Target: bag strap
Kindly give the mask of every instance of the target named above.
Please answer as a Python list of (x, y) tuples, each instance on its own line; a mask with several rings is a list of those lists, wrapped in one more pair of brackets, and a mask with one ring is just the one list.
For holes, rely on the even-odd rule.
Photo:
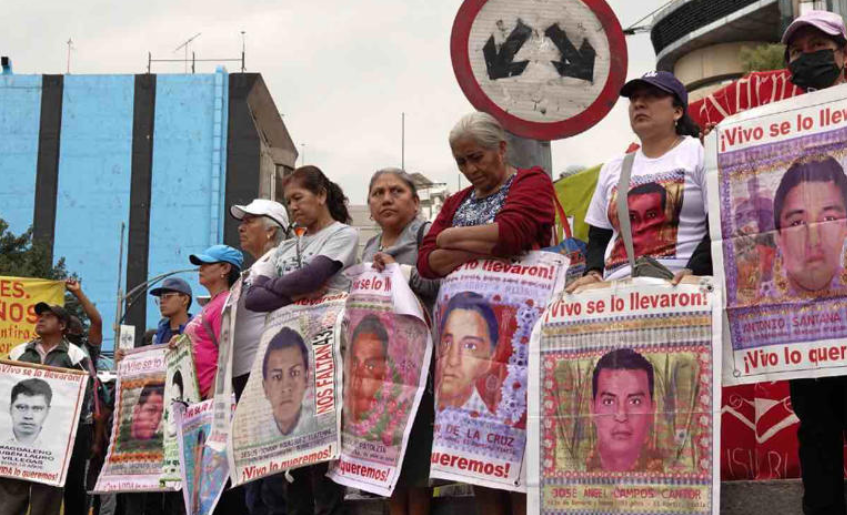
[[(566, 214), (554, 189), (552, 196), (554, 207), (557, 215), (561, 223), (563, 231), (563, 236), (562, 240), (569, 239), (572, 237), (572, 231)], [(560, 242), (559, 232), (554, 230), (554, 242), (557, 246)]]
[(204, 329), (210, 337), (215, 347), (219, 349), (219, 343), (212, 327), (210, 323), (203, 317), (201, 321), (202, 325)]
[(617, 207), (619, 226), (619, 236), (623, 239), (625, 248), (631, 269), (632, 274), (635, 270), (635, 260), (627, 198), (635, 156), (635, 152), (626, 153), (623, 162), (617, 190)]
[(419, 248), (420, 247), (429, 227), (432, 223), (427, 221), (427, 222), (422, 223), (417, 232), (416, 239)]

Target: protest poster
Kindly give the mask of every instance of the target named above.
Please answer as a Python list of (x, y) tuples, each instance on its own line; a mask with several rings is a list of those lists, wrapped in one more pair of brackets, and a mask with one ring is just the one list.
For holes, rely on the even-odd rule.
[(197, 403), (201, 400), (192, 351), (192, 343), (188, 335), (178, 335), (176, 341), (176, 347), (165, 350), (166, 371), (166, 378), (164, 420), (166, 431), (164, 441), (163, 481), (181, 481), (179, 458), (179, 448), (177, 438), (178, 425), (175, 414), (175, 406), (192, 404)]
[(564, 295), (551, 303), (533, 333), (530, 357), (530, 408), (527, 482), (529, 514), (555, 514), (662, 513), (712, 515), (719, 514), (720, 334), (720, 296), (710, 278), (698, 278), (674, 287), (661, 279), (640, 278), (632, 282), (611, 283), (572, 295)]
[[(232, 419), (231, 404), (233, 394), (232, 377), (234, 339), (238, 305), (244, 288), (244, 277), (243, 275), (231, 286), (229, 294), (222, 310), (218, 352), (218, 362), (213, 391), (213, 398), (215, 402), (212, 409), (212, 428), (205, 444), (218, 451), (225, 451)], [(268, 259), (269, 252), (260, 261)]]
[(88, 376), (84, 371), (35, 365), (12, 361), (0, 360), (0, 477), (14, 478), (59, 487), (64, 486), (83, 403)]
[(167, 432), (164, 428), (165, 392), (167, 369), (165, 345), (152, 345), (129, 351), (117, 365), (117, 375), (115, 409), (111, 439), (103, 467), (94, 489), (94, 493), (160, 491), (173, 491), (179, 487), (179, 482), (166, 482), (164, 470), (164, 447)]
[(731, 385), (796, 378), (844, 375), (847, 362), (847, 275), (845, 245), (847, 238), (847, 178), (843, 169), (847, 154), (847, 101), (842, 87), (836, 87), (750, 110), (724, 120), (707, 143), (706, 156), (710, 222), (716, 276), (724, 286), (726, 299), (724, 342), (724, 384)]
[(179, 463), (183, 484), (183, 496), (187, 515), (209, 515), (213, 512), (225, 488), (229, 473), (228, 462), (225, 451), (218, 451), (208, 446), (207, 441), (212, 427), (213, 407), (214, 400), (208, 400), (196, 404), (184, 405), (177, 405), (175, 412), (178, 429)]
[(37, 337), (34, 331), (37, 318), (33, 307), (40, 302), (45, 302), (52, 305), (64, 305), (64, 297), (65, 287), (63, 281), (58, 281), (35, 278), (0, 276), (0, 359), (7, 358), (12, 347), (22, 342), (30, 341)]
[(435, 419), (433, 448), (431, 456), (431, 477), (514, 491), (524, 491), (524, 454), (526, 443), (527, 392), (527, 362), (532, 328), (554, 293), (563, 287), (568, 261), (564, 255), (545, 252), (532, 252), (519, 260), (483, 259), (466, 263), (443, 279), (435, 311), (436, 336)]
[(340, 339), (342, 314), (347, 293), (329, 295), (316, 299), (303, 299), (273, 312), (269, 315), (249, 379), (235, 412), (227, 447), (233, 486), (292, 469), (337, 459), (340, 453), (341, 378)]
[(420, 302), (407, 284), (398, 264), (390, 264), (381, 274), (369, 264), (361, 264), (344, 271), (353, 282), (347, 300), (342, 327), (344, 377), (341, 458), (331, 466), (328, 476), (337, 483), (384, 496), (391, 495), (399, 477), (412, 425), (426, 387), (432, 350), (432, 339)]

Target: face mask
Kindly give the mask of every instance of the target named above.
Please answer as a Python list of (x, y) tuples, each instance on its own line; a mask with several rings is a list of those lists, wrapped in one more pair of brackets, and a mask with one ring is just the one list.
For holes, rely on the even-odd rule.
[(789, 68), (791, 72), (791, 81), (797, 86), (805, 91), (824, 89), (834, 84), (843, 70), (836, 65), (834, 57), (834, 50), (828, 49), (809, 53), (804, 53), (794, 61), (790, 63)]

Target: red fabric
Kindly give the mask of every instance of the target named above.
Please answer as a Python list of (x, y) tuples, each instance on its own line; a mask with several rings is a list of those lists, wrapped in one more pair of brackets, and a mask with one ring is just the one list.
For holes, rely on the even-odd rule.
[(706, 97), (690, 104), (688, 111), (690, 116), (703, 128), (708, 123), (717, 123), (731, 115), (760, 106), (799, 95), (804, 93), (790, 82), (790, 74), (788, 70), (777, 70), (765, 72), (754, 72), (712, 93)]
[[(552, 182), (548, 175), (538, 166), (527, 170), (518, 170), (503, 207), (493, 221), (499, 225), (499, 240), (491, 254), (498, 256), (512, 256), (535, 247), (539, 248), (548, 246), (552, 237), (552, 229), (554, 224), (553, 189)], [(429, 267), (429, 256), (436, 248), (436, 240), (439, 233), (452, 226), (452, 220), (461, 203), (470, 195), (473, 187), (468, 187), (446, 199), (436, 219), (421, 244), (418, 254), (417, 268), (420, 275), (425, 278), (434, 279), (440, 277)]]
[[(797, 440), (796, 435), (798, 420), (791, 407), (788, 383), (784, 381), (745, 386), (723, 388), (721, 431), (721, 475), (723, 480), (737, 480), (794, 478), (800, 475)], [(718, 123), (726, 117), (752, 108), (793, 97), (804, 93), (790, 82), (788, 69), (766, 72), (755, 72), (716, 91), (704, 98), (689, 105), (689, 114), (702, 128), (708, 123)]]

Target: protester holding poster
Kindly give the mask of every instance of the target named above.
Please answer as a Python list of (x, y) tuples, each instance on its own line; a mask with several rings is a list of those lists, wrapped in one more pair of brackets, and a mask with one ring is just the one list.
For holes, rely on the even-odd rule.
[(213, 396), (212, 388), (217, 370), (221, 323), (221, 313), (231, 287), (239, 278), (243, 260), (242, 254), (232, 247), (225, 245), (213, 245), (200, 254), (193, 254), (188, 257), (192, 264), (199, 266), (199, 281), (209, 292), (211, 299), (203, 308), (200, 313), (187, 324), (184, 334), (190, 336), (201, 396), (205, 399)]
[[(59, 515), (62, 504), (62, 488), (65, 483), (73, 445), (82, 408), (87, 381), (87, 372), (49, 367), (39, 367), (29, 364), (4, 361), (0, 363), (0, 515), (24, 515), (29, 512), (48, 515)], [(35, 329), (45, 334), (40, 341), (48, 343), (51, 339), (45, 324), (39, 322)], [(65, 341), (54, 345), (53, 354), (67, 353), (69, 344)]]
[[(430, 331), (424, 319), (423, 308), (407, 284), (397, 263), (385, 266), (382, 272), (367, 264), (350, 268), (345, 272), (352, 280), (352, 289), (346, 305), (342, 333), (345, 342), (344, 357), (344, 413), (342, 429), (342, 453), (339, 461), (332, 466), (329, 475), (335, 482), (392, 498), (389, 504), (393, 513), (407, 513), (412, 498), (422, 497), (415, 510), (428, 509), (430, 492), (427, 488), (428, 470), (418, 470), (429, 463), (432, 428), (428, 427), (429, 437), (422, 442), (410, 442), (414, 432), (413, 421), (417, 424), (416, 412), (424, 394), (432, 348)], [(421, 446), (426, 444), (421, 463), (408, 464), (407, 445)], [(405, 486), (403, 495), (395, 496), (393, 491), (400, 480), (412, 483), (416, 473), (422, 486), (413, 490)], [(408, 471), (405, 480), (401, 471)]]
[(530, 413), (527, 481), (531, 489), (529, 514), (655, 513), (660, 512), (711, 515), (719, 514), (719, 435), (720, 375), (720, 298), (709, 278), (673, 286), (661, 280), (642, 278), (629, 285), (592, 289), (576, 295), (566, 295), (551, 304), (533, 333), (530, 356)]
[[(270, 312), (291, 304), (299, 299), (313, 298), (348, 291), (350, 282), (340, 271), (355, 263), (358, 246), (358, 232), (348, 224), (351, 220), (346, 204), (346, 198), (340, 187), (328, 179), (320, 169), (314, 166), (305, 166), (297, 169), (283, 181), (283, 193), (290, 214), (296, 224), (295, 237), (281, 243), (268, 262), (257, 263), (252, 267), (253, 282), (246, 294), (245, 307), (256, 312)], [(293, 515), (311, 513), (312, 509), (332, 511), (339, 508), (343, 499), (343, 488), (326, 478), (327, 466), (324, 459), (316, 460), (317, 464), (296, 469), (292, 473), (298, 486), (287, 487), (286, 495), (287, 513)], [(293, 336), (279, 335), (279, 339), (289, 343), (271, 355), (287, 373), (299, 373), (295, 353), (304, 351)], [(276, 426), (281, 433), (288, 429), (287, 414), (290, 399), (287, 393), (279, 399)], [(266, 380), (267, 370), (259, 367), (259, 355), (269, 362), (270, 357), (260, 350), (254, 362), (247, 388), (261, 380)], [(288, 379), (276, 374), (267, 384), (269, 401), (275, 398), (273, 383), (289, 390)], [(317, 366), (309, 355), (303, 355), (301, 361), (304, 366)], [(242, 483), (245, 479), (236, 477), (240, 470), (233, 466), (234, 483)], [(329, 442), (330, 438), (315, 442), (314, 448)], [(305, 339), (306, 351), (315, 342)], [(290, 387), (295, 391), (300, 389), (293, 380)], [(301, 331), (300, 335), (304, 338), (311, 335)], [(277, 438), (285, 439), (285, 434), (277, 434)], [(269, 506), (274, 510), (283, 510), (278, 506)], [(269, 344), (263, 339), (263, 350)], [(339, 449), (333, 448), (331, 453), (337, 453)], [(258, 370), (264, 372), (255, 378)], [(306, 377), (298, 376), (302, 382)]]
[(622, 156), (604, 165), (586, 217), (589, 228), (589, 237), (585, 275), (568, 286), (570, 293), (587, 284), (631, 276), (631, 270), (618, 217), (618, 188), (625, 162), (631, 163), (629, 187), (626, 202), (630, 218), (634, 260), (646, 256), (652, 258), (676, 275), (676, 283), (686, 274), (711, 275), (712, 271), (707, 218), (707, 208), (702, 146), (698, 138), (699, 129), (687, 113), (688, 95), (683, 84), (669, 72), (660, 71), (648, 73), (623, 85), (620, 94), (630, 100), (629, 113), (631, 127), (640, 140), (641, 148), (628, 158)]
[[(368, 203), (372, 218), (380, 226), (381, 232), (368, 241), (363, 251), (362, 261), (371, 262), (377, 271), (383, 271), (390, 263), (398, 263), (412, 290), (422, 301), (427, 311), (424, 316), (431, 321), (431, 312), (438, 294), (439, 280), (423, 279), (415, 268), (419, 247), (431, 224), (418, 218), (420, 201), (414, 181), (405, 171), (395, 168), (388, 168), (377, 171), (371, 178), (368, 194)], [(389, 501), (391, 515), (404, 515), (408, 513), (428, 513), (432, 495), (429, 478), (429, 458), (432, 447), (432, 427), (434, 420), (434, 401), (432, 383), (434, 372), (434, 361), (430, 360), (428, 386), (424, 390), (411, 431), (400, 476)]]
[(312, 513), (313, 508), (324, 514), (340, 508), (344, 488), (326, 478), (327, 463), (340, 455), (341, 364), (340, 355), (340, 317), (347, 295), (342, 293), (314, 299), (304, 299), (270, 314), (247, 385), (237, 407), (231, 428), (228, 449), (232, 483), (237, 485), (290, 471), (295, 481), (286, 490), (287, 513)]
[[(465, 115), (452, 129), (449, 138), (451, 150), (461, 173), (469, 180), (471, 186), (448, 198), (421, 246), (417, 266), (420, 276), (432, 279), (446, 276), (464, 264), (489, 256), (504, 257), (516, 256), (534, 248), (543, 248), (550, 244), (554, 224), (553, 189), (551, 180), (543, 170), (537, 167), (520, 171), (506, 162), (506, 133), (495, 118), (481, 111)], [(481, 512), (496, 514), (507, 513), (509, 505), (514, 504), (514, 514), (525, 511), (525, 496), (512, 495), (511, 502), (503, 493), (480, 486), (474, 489)], [(437, 344), (439, 363), (443, 357), (441, 344)]]
[(844, 111), (847, 103), (843, 90), (847, 31), (839, 14), (811, 10), (795, 20), (782, 35), (792, 82), (805, 91), (814, 92), (727, 118), (718, 127), (712, 158), (716, 173), (710, 174), (713, 209), (721, 214), (711, 229), (721, 240), (718, 272), (725, 284), (728, 327), (725, 343), (724, 383), (744, 384), (790, 378), (791, 403), (800, 423), (798, 433), (800, 465), (804, 487), (803, 510), (806, 514), (845, 513), (843, 474), (843, 431), (846, 421), (843, 407), (847, 392), (844, 319), (847, 314), (847, 281), (844, 244), (847, 236), (847, 178), (844, 173), (846, 140)]

